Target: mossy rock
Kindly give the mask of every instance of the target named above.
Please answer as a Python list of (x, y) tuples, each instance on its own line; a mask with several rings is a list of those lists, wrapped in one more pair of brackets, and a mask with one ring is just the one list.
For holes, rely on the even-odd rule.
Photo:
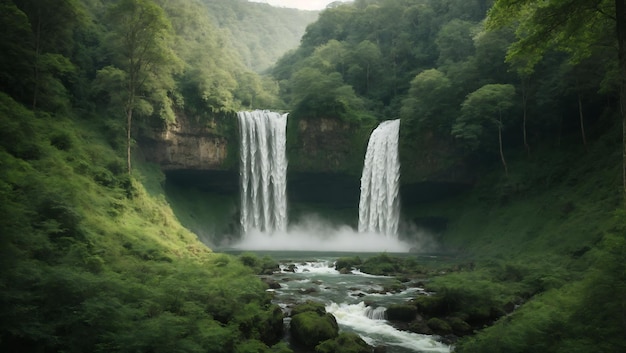
[(348, 272), (354, 268), (362, 263), (360, 257), (356, 256), (354, 257), (343, 257), (336, 260), (335, 265), (335, 269), (338, 271), (347, 270)]
[(315, 347), (316, 353), (372, 353), (372, 347), (367, 344), (359, 335), (351, 332), (344, 332), (334, 339), (324, 341)]
[(442, 316), (447, 314), (448, 308), (444, 298), (440, 296), (436, 295), (431, 295), (429, 296), (420, 296), (415, 299), (414, 302), (419, 312), (427, 315), (436, 316)]
[(452, 317), (447, 320), (450, 326), (453, 331), (457, 336), (461, 336), (466, 335), (472, 332), (472, 327), (466, 322), (460, 318), (458, 317)]
[(291, 312), (291, 316), (294, 316), (301, 313), (308, 312), (313, 312), (319, 314), (317, 315), (322, 315), (326, 314), (326, 311), (325, 306), (323, 303), (312, 301), (307, 301), (307, 302), (299, 304), (293, 308)]
[(262, 325), (260, 325), (260, 334), (264, 343), (268, 345), (276, 344), (281, 340), (284, 335), (284, 325), (283, 321), (284, 315), (281, 309), (278, 305), (272, 305), (268, 311), (265, 323)]
[(452, 328), (449, 323), (442, 319), (434, 317), (434, 318), (429, 319), (427, 322), (428, 327), (434, 331), (436, 333), (440, 335), (446, 335), (451, 333), (452, 332)]
[(398, 321), (409, 322), (415, 319), (417, 313), (417, 309), (414, 305), (408, 304), (395, 304), (388, 307), (386, 313), (387, 319), (393, 321)]
[(338, 335), (338, 325), (334, 316), (328, 313), (321, 315), (313, 311), (306, 311), (293, 316), (290, 325), (290, 331), (292, 336), (295, 341), (303, 345), (311, 348), (317, 346), (320, 342), (336, 338)]
[(395, 293), (401, 292), (406, 289), (406, 286), (399, 281), (396, 281), (384, 287), (384, 289), (386, 292), (390, 292)]

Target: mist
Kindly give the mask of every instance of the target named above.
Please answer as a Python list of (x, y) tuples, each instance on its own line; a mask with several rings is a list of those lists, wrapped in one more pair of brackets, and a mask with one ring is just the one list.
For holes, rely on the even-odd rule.
[(418, 250), (422, 251), (433, 247), (434, 241), (431, 236), (413, 228), (414, 235), (409, 239), (416, 239), (417, 243), (400, 240), (395, 237), (376, 233), (360, 233), (350, 226), (333, 224), (315, 215), (307, 215), (294, 224), (289, 226), (286, 232), (267, 233), (253, 230), (243, 236), (241, 240), (231, 245), (234, 248), (241, 250), (249, 250), (266, 251), (270, 250), (289, 251), (328, 251), (351, 252), (389, 252), (400, 253)]

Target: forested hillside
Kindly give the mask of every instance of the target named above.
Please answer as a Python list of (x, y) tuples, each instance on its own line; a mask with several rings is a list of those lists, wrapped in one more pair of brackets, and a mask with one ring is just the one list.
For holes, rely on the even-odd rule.
[(454, 141), (460, 153), (500, 159), (498, 136), (502, 136), (502, 148), (522, 146), (530, 153), (535, 146), (549, 141), (556, 145), (565, 134), (576, 132), (582, 145), (612, 124), (617, 111), (618, 89), (615, 21), (610, 17), (612, 2), (598, 2), (598, 10), (580, 5), (593, 15), (570, 42), (552, 46), (547, 44), (541, 54), (516, 54), (516, 31), (523, 34), (530, 30), (513, 24), (500, 26), (485, 20), (492, 1), (483, 0), (461, 1), (398, 0), (376, 1), (363, 0), (324, 11), (317, 22), (309, 27), (298, 49), (282, 58), (273, 70), (274, 77), (281, 82), (281, 95), (295, 111), (307, 115), (334, 115), (353, 122), (371, 115), (379, 120), (401, 118), (404, 143), (410, 145), (415, 138), (435, 134), (439, 139)]
[(2, 0), (0, 4), (0, 209), (0, 350), (4, 352), (201, 352), (266, 351), (282, 337), (282, 313), (265, 295), (265, 286), (236, 257), (214, 254), (176, 220), (161, 189), (163, 176), (157, 167), (145, 164), (135, 153), (135, 140), (144, 126), (173, 124), (178, 114), (189, 114), (202, 121), (215, 112), (233, 111), (254, 104), (274, 106), (276, 89), (246, 67), (212, 20), (204, 4), (194, 1), (154, 1), (150, 0), (82, 1)]
[(283, 55), (290, 50), (295, 49), (298, 45), (307, 25), (315, 21), (318, 15), (318, 11), (306, 11), (287, 8), (281, 8), (259, 3), (249, 2), (245, 0), (202, 0), (203, 4), (209, 9), (210, 16), (219, 27), (223, 29), (224, 33), (230, 44), (239, 54), (246, 66), (256, 72), (263, 72), (269, 68)]

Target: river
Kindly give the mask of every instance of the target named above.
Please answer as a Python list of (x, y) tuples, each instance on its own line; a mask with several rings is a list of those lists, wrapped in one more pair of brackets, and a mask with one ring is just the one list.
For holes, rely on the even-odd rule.
[[(287, 314), (293, 305), (310, 300), (324, 303), (327, 311), (335, 315), (341, 331), (351, 331), (357, 333), (370, 345), (384, 347), (387, 353), (450, 352), (452, 348), (438, 340), (436, 336), (423, 335), (397, 329), (386, 320), (384, 312), (386, 307), (392, 304), (405, 302), (418, 295), (427, 295), (417, 282), (409, 282), (399, 285), (399, 281), (392, 277), (371, 275), (354, 270), (350, 273), (343, 274), (334, 269), (334, 263), (338, 257), (359, 255), (362, 259), (375, 254), (296, 252), (264, 252), (257, 255), (269, 255), (280, 263), (280, 271), (265, 279), (280, 284), (280, 288), (270, 289), (274, 294), (274, 302), (282, 307)], [(286, 325), (290, 321), (287, 316)]]

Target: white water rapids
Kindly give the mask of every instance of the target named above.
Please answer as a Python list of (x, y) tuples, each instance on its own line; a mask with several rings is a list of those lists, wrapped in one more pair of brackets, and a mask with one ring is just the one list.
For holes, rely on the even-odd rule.
[[(334, 269), (332, 258), (319, 258), (312, 261), (309, 253), (298, 255), (298, 253), (288, 252), (283, 255), (293, 260), (281, 263), (281, 270), (272, 276), (282, 287), (275, 290), (274, 302), (285, 308), (300, 302), (311, 300), (324, 303), (327, 311), (335, 316), (341, 330), (355, 332), (372, 346), (383, 346), (388, 353), (422, 353), (427, 352), (450, 353), (450, 346), (439, 342), (436, 336), (424, 335), (396, 329), (385, 318), (386, 306), (396, 303), (403, 303), (418, 295), (426, 295), (422, 288), (410, 285), (401, 292), (387, 292), (383, 289), (398, 281), (392, 277), (369, 275), (354, 269), (350, 274), (342, 274)], [(293, 261), (294, 257), (302, 257), (302, 261)]]
[(389, 237), (397, 237), (400, 214), (399, 189), (400, 165), (398, 154), (398, 144), (400, 119), (383, 121), (371, 134), (367, 148), (361, 180), (361, 192), (359, 206), (359, 219), (358, 228), (359, 232), (370, 232), (379, 233)]
[(285, 151), (287, 114), (281, 114), (264, 110), (258, 110), (250, 112), (239, 112), (238, 117), (240, 129), (240, 172), (241, 194), (241, 208), (240, 223), (244, 234), (254, 230), (264, 232), (285, 231), (287, 223), (286, 179), (287, 165), (287, 160)]

